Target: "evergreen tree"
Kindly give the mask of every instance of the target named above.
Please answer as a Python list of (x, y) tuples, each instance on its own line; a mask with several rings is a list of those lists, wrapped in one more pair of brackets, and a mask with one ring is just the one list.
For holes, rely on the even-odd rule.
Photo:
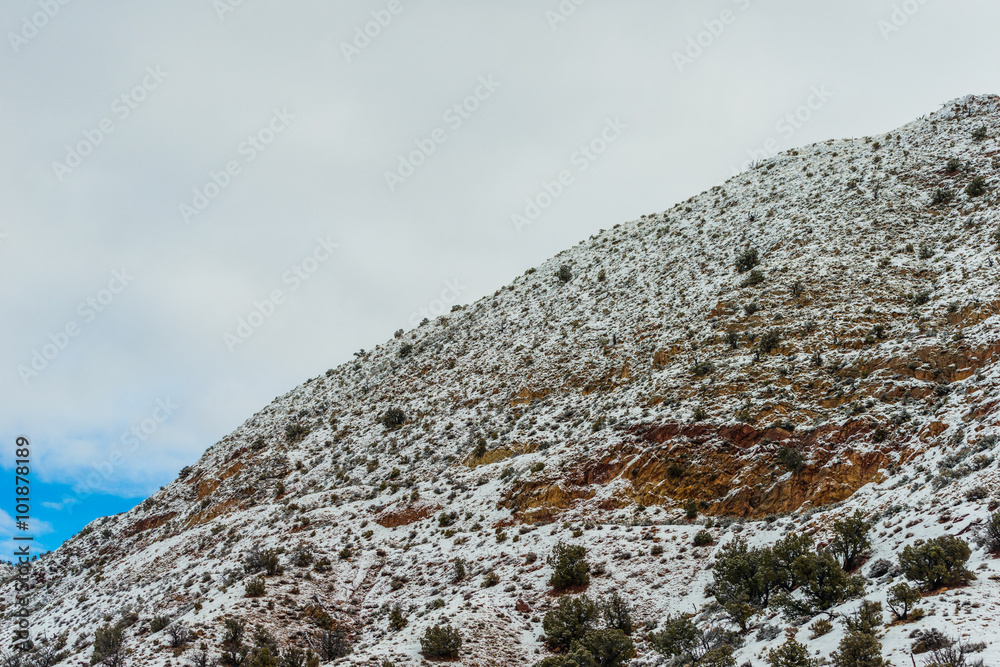
[(805, 646), (790, 637), (780, 648), (769, 650), (768, 659), (769, 667), (818, 667), (818, 661), (809, 657), (808, 651)]

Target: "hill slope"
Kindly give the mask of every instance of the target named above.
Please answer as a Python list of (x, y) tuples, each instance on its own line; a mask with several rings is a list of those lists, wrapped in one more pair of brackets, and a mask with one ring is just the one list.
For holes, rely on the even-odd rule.
[[(354, 649), (347, 661), (419, 664), (419, 639), (429, 625), (449, 623), (463, 635), (462, 665), (534, 664), (546, 655), (541, 618), (555, 604), (545, 559), (559, 540), (584, 546), (594, 571), (588, 595), (619, 591), (632, 602), (635, 621), (652, 627), (672, 613), (691, 612), (710, 601), (711, 566), (721, 547), (739, 537), (761, 546), (789, 534), (807, 533), (826, 544), (832, 523), (860, 509), (874, 523), (870, 564), (890, 560), (906, 545), (948, 533), (971, 539), (996, 508), (1000, 305), (997, 197), (1000, 97), (968, 97), (884, 136), (821, 143), (785, 153), (669, 210), (615, 226), (567, 250), (488, 297), (405, 333), (275, 399), (158, 493), (128, 513), (98, 520), (36, 566), (34, 629), (71, 654), (60, 665), (86, 664), (96, 629), (134, 611), (123, 632), (130, 665), (186, 665), (201, 642), (220, 653), (226, 617), (264, 626), (281, 644), (316, 645), (321, 626), (344, 628)], [(971, 584), (924, 598), (925, 619), (884, 629), (884, 653), (894, 665), (910, 664), (911, 632), (931, 628), (986, 641), (985, 629), (996, 628), (1000, 564), (973, 543)], [(788, 621), (768, 610), (754, 619), (736, 655), (757, 665)], [(247, 554), (277, 547), (284, 572), (266, 576), (263, 597), (245, 597)], [(177, 651), (149, 625), (155, 614), (189, 626), (196, 636)], [(829, 657), (845, 632), (840, 623), (815, 641), (803, 626), (796, 637), (814, 653)], [(888, 587), (903, 580), (896, 570), (875, 578), (866, 564), (868, 599), (884, 601)], [(639, 629), (633, 665), (653, 665), (658, 659)], [(13, 582), (5, 577), (3, 632), (10, 632)], [(409, 614), (406, 627), (390, 631), (389, 604)], [(1000, 665), (1000, 645), (989, 643), (979, 657)], [(714, 543), (694, 548), (692, 538), (707, 529)], [(859, 607), (856, 598), (829, 610), (845, 614)], [(466, 578), (455, 582), (455, 560), (465, 559)], [(481, 586), (491, 571), (499, 583)]]

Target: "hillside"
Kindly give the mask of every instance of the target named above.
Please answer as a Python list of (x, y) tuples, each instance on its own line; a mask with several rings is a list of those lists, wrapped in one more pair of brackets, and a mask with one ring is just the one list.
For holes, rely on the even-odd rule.
[[(462, 665), (533, 665), (547, 656), (542, 619), (556, 604), (546, 560), (558, 542), (582, 546), (591, 567), (590, 598), (618, 592), (632, 605), (637, 666), (668, 663), (646, 638), (672, 614), (700, 611), (699, 624), (738, 629), (712, 603), (713, 562), (739, 536), (755, 547), (805, 533), (826, 546), (834, 523), (860, 510), (872, 524), (870, 550), (857, 573), (867, 577), (865, 598), (885, 603), (888, 589), (905, 580), (895, 564), (903, 547), (948, 534), (970, 541), (972, 581), (923, 597), (924, 618), (881, 629), (882, 653), (895, 666), (909, 665), (917, 630), (987, 643), (974, 657), (1000, 666), (995, 632), (1000, 598), (1000, 562), (973, 540), (997, 509), (1000, 322), (997, 185), (1000, 168), (1000, 97), (967, 97), (886, 135), (820, 143), (781, 154), (684, 203), (601, 232), (535, 268), (488, 297), (403, 333), (273, 400), (156, 494), (129, 512), (98, 520), (35, 566), (33, 631), (65, 655), (59, 665), (89, 664), (95, 631), (121, 619), (128, 666), (188, 665), (203, 642), (212, 656), (223, 652), (224, 618), (245, 620), (249, 645), (258, 623), (281, 645), (319, 648), (323, 630), (340, 630), (352, 649), (344, 664), (420, 665), (420, 638), (431, 625), (450, 624), (462, 635)], [(789, 626), (814, 657), (829, 658), (846, 632), (842, 621), (814, 640), (809, 625), (818, 617), (852, 613), (862, 598), (855, 597), (807, 618), (789, 619), (771, 608), (751, 618), (748, 631), (731, 637), (737, 664), (763, 665)], [(246, 597), (247, 556), (276, 548), (281, 572), (263, 576), (263, 596)], [(189, 627), (193, 638), (175, 650), (154, 616)], [(11, 633), (12, 576), (3, 584), (3, 633)], [(407, 625), (390, 630), (390, 606), (397, 604)], [(693, 536), (707, 529), (712, 543), (696, 547)], [(465, 578), (454, 577), (457, 559), (465, 560)]]

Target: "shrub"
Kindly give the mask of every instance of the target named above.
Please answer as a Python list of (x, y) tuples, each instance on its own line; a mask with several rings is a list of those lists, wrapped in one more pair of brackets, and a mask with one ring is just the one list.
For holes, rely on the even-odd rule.
[(673, 660), (673, 664), (687, 664), (717, 667), (730, 667), (734, 665), (733, 649), (727, 642), (728, 637), (717, 631), (704, 631), (693, 623), (689, 618), (681, 616), (666, 618), (662, 631), (649, 635), (649, 643), (654, 650)]
[(811, 639), (814, 639), (827, 634), (833, 630), (833, 625), (831, 621), (825, 618), (819, 618), (812, 623), (809, 627), (812, 632)]
[(163, 615), (157, 615), (152, 618), (150, 622), (150, 632), (153, 633), (159, 632), (168, 626), (170, 622), (170, 617)]
[(125, 660), (123, 649), (124, 642), (123, 629), (120, 624), (113, 626), (106, 624), (95, 632), (92, 654), (90, 660), (90, 665), (105, 665), (109, 667), (123, 667)]
[(458, 582), (463, 580), (466, 576), (466, 561), (460, 557), (456, 557), (454, 562), (453, 577), (453, 581)]
[(818, 667), (818, 661), (809, 657), (808, 649), (793, 638), (789, 638), (782, 646), (777, 649), (770, 650), (768, 654), (768, 664), (772, 667)]
[(395, 407), (393, 407), (386, 410), (386, 412), (377, 420), (388, 430), (393, 430), (402, 426), (406, 420), (406, 416), (402, 409)]
[(762, 271), (758, 269), (753, 269), (745, 279), (738, 285), (742, 288), (745, 288), (755, 286), (765, 282), (766, 278)]
[(245, 662), (249, 651), (243, 641), (245, 634), (245, 623), (237, 618), (225, 618), (224, 623), (224, 630), (222, 644), (222, 655), (221, 664), (227, 667), (237, 667)]
[(600, 615), (600, 609), (588, 596), (584, 595), (579, 597), (563, 596), (558, 599), (557, 607), (546, 613), (542, 625), (545, 636), (545, 640), (553, 649), (564, 650), (569, 648), (573, 641), (583, 638), (586, 633), (593, 629)]
[(965, 190), (966, 194), (971, 197), (978, 197), (984, 195), (987, 191), (985, 178), (980, 175), (976, 175), (972, 180)]
[(444, 626), (436, 625), (428, 628), (420, 639), (421, 653), (428, 658), (442, 658), (457, 659), (462, 645), (462, 639), (458, 631), (448, 625)]
[(696, 518), (698, 514), (698, 504), (694, 499), (690, 499), (684, 502), (684, 506), (685, 516), (688, 520), (692, 520)]
[(980, 141), (984, 140), (988, 138), (988, 131), (987, 126), (983, 125), (974, 129), (971, 136), (976, 141)]
[(702, 530), (696, 534), (693, 540), (693, 546), (699, 547), (714, 544), (714, 538), (710, 532), (706, 530)]
[(552, 553), (546, 561), (554, 570), (549, 582), (555, 590), (563, 590), (570, 587), (580, 585), (587, 585), (590, 579), (589, 574), (589, 565), (585, 558), (586, 552), (584, 547), (577, 545), (568, 545), (560, 541), (553, 549)]
[(887, 605), (897, 620), (907, 620), (909, 613), (921, 599), (920, 592), (906, 583), (902, 582), (890, 587), (887, 598)]
[(728, 330), (724, 335), (724, 339), (730, 348), (730, 349), (734, 350), (738, 348), (739, 336), (738, 332), (734, 330)]
[(389, 608), (389, 629), (394, 632), (397, 632), (405, 628), (408, 624), (408, 620), (403, 609), (400, 604), (396, 603)]
[(907, 579), (920, 583), (925, 590), (935, 590), (942, 587), (960, 584), (976, 577), (964, 567), (972, 553), (965, 540), (949, 535), (945, 535), (916, 546), (906, 546), (898, 556), (900, 567)]
[(599, 605), (607, 628), (621, 631), (624, 635), (631, 635), (633, 631), (634, 627), (633, 621), (631, 615), (631, 608), (629, 604), (617, 591), (613, 591), (610, 595), (602, 600)]
[[(626, 665), (635, 652), (632, 640), (619, 629), (608, 629), (587, 631), (584, 637), (573, 642), (570, 648), (570, 654), (576, 654), (580, 657), (574, 660), (573, 667), (587, 665), (606, 667), (620, 667)], [(588, 654), (592, 662), (584, 662)]]
[(805, 466), (805, 456), (799, 451), (790, 447), (784, 446), (779, 449), (776, 455), (776, 460), (790, 472), (797, 473)]
[(835, 522), (833, 528), (834, 535), (829, 548), (831, 552), (841, 560), (841, 565), (846, 570), (851, 571), (860, 566), (863, 557), (871, 550), (871, 543), (868, 534), (871, 528), (871, 524), (867, 522), (864, 514), (858, 510), (845, 520)]
[(986, 499), (989, 495), (989, 490), (984, 486), (980, 485), (967, 490), (964, 495), (967, 501), (980, 501)]
[(278, 667), (278, 665), (273, 654), (272, 654), (270, 646), (265, 645), (257, 647), (254, 651), (253, 657), (249, 663), (249, 667)]
[(269, 576), (282, 573), (282, 569), (277, 551), (273, 549), (263, 550), (257, 548), (253, 548), (244, 556), (243, 563), (244, 571), (248, 574), (254, 574), (263, 570)]
[(597, 280), (602, 282), (606, 280), (606, 273), (605, 269), (602, 269), (598, 271)]
[(309, 547), (304, 544), (300, 544), (293, 552), (291, 556), (291, 563), (297, 567), (307, 567), (313, 563), (313, 555)]
[(776, 329), (772, 329), (761, 336), (757, 346), (758, 351), (762, 354), (767, 354), (778, 348), (781, 342), (782, 336), (780, 331)]
[(846, 573), (835, 558), (828, 552), (812, 553), (798, 557), (791, 563), (791, 573), (803, 597), (793, 597), (791, 593), (783, 592), (776, 597), (775, 602), (784, 609), (786, 616), (792, 618), (803, 615), (812, 615), (820, 611), (824, 611), (862, 593), (864, 589), (862, 577), (852, 577)]
[(855, 613), (850, 616), (845, 617), (845, 624), (848, 631), (855, 631), (875, 635), (877, 636), (883, 625), (883, 609), (881, 603), (867, 600), (863, 600), (860, 607)]
[(245, 597), (252, 598), (262, 597), (265, 593), (265, 582), (264, 578), (259, 576), (249, 580), (245, 585)]
[(408, 357), (412, 353), (413, 349), (413, 345), (410, 343), (403, 343), (400, 347), (398, 351), (398, 357), (402, 359)]
[(884, 660), (881, 655), (881, 643), (874, 635), (862, 632), (850, 631), (845, 634), (839, 645), (838, 650), (833, 652), (831, 656), (834, 667), (891, 667), (891, 663)]
[(932, 205), (936, 206), (945, 205), (949, 203), (955, 199), (955, 193), (951, 190), (938, 188), (932, 197)]
[(351, 653), (351, 647), (348, 641), (347, 634), (344, 630), (339, 629), (337, 630), (326, 630), (321, 632), (318, 637), (318, 646), (321, 657), (326, 661), (331, 661), (346, 656)]
[(308, 426), (298, 423), (285, 425), (285, 438), (291, 443), (295, 443), (301, 441), (309, 434), (310, 430)]
[(572, 280), (572, 271), (570, 265), (561, 265), (556, 275), (559, 281), (563, 283), (566, 283)]
[(957, 157), (953, 157), (948, 160), (946, 169), (950, 173), (956, 172), (960, 169), (961, 165), (960, 161)]
[(759, 251), (755, 248), (751, 248), (739, 254), (737, 257), (735, 265), (738, 273), (744, 273), (751, 270), (760, 264)]
[(925, 667), (985, 667), (982, 659), (971, 660), (969, 656), (973, 653), (982, 651), (986, 644), (966, 644), (960, 637), (957, 641), (947, 640), (948, 645), (933, 649), (925, 662)]
[(748, 547), (747, 542), (740, 537), (723, 546), (717, 554), (713, 570), (714, 580), (712, 586), (712, 591), (716, 599), (732, 619), (745, 632), (748, 620), (768, 606), (771, 595), (776, 586), (776, 579), (771, 564), (771, 550)]
[(912, 302), (914, 306), (921, 306), (927, 304), (931, 299), (931, 292), (928, 290), (922, 290), (914, 295), (912, 298)]
[(190, 628), (186, 625), (178, 621), (171, 625), (167, 629), (167, 635), (170, 641), (171, 648), (178, 648), (183, 646), (191, 640), (192, 636)]
[(701, 361), (694, 364), (692, 368), (692, 372), (694, 375), (699, 377), (709, 375), (714, 372), (715, 369), (714, 364), (708, 361)]
[(495, 586), (500, 582), (500, 578), (498, 574), (494, 571), (490, 571), (485, 575), (483, 580), (480, 586), (483, 588), (487, 588)]
[(991, 515), (989, 520), (980, 535), (980, 539), (983, 545), (989, 553), (996, 554), (1000, 554), (1000, 512)]

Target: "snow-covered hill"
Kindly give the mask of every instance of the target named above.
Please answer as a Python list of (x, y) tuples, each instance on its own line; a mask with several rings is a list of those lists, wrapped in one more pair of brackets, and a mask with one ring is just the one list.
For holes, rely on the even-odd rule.
[[(590, 597), (617, 591), (633, 606), (635, 665), (667, 664), (646, 639), (671, 614), (700, 612), (698, 619), (726, 625), (711, 603), (712, 564), (721, 549), (739, 536), (761, 547), (789, 534), (807, 533), (827, 544), (833, 522), (861, 510), (872, 524), (872, 551), (858, 573), (867, 576), (866, 599), (885, 602), (888, 588), (904, 580), (895, 564), (902, 547), (949, 533), (972, 542), (971, 583), (923, 598), (924, 619), (882, 629), (883, 654), (896, 666), (910, 665), (914, 631), (931, 629), (987, 644), (976, 657), (1000, 665), (1000, 644), (995, 641), (1000, 595), (1000, 563), (972, 540), (997, 509), (1000, 381), (1000, 215), (996, 187), (1000, 173), (1000, 97), (963, 98), (894, 132), (860, 139), (834, 140), (786, 152), (670, 209), (617, 225), (560, 254), (488, 297), (406, 332), (278, 397), (148, 500), (129, 512), (99, 519), (35, 566), (33, 632), (67, 655), (59, 665), (89, 664), (95, 631), (121, 621), (128, 665), (187, 665), (200, 651), (221, 654), (226, 618), (246, 621), (248, 644), (258, 623), (280, 644), (318, 650), (323, 630), (342, 629), (352, 650), (343, 663), (419, 665), (420, 638), (428, 626), (450, 624), (462, 635), (462, 665), (532, 665), (546, 656), (541, 619), (556, 604), (546, 558), (558, 542), (584, 546), (592, 569)], [(754, 618), (736, 648), (737, 664), (763, 665), (792, 622), (769, 609)], [(282, 571), (264, 577), (263, 596), (246, 597), (247, 555), (276, 549)], [(795, 635), (816, 657), (830, 657), (846, 631), (837, 620), (832, 631), (815, 638), (804, 623)], [(158, 616), (192, 629), (190, 640), (172, 649)], [(11, 634), (14, 585), (9, 572), (3, 586), (3, 633)], [(835, 617), (858, 609), (860, 597), (827, 610)], [(407, 624), (390, 630), (390, 609), (398, 603)], [(691, 540), (705, 529), (714, 541), (696, 548)], [(456, 561), (464, 562), (465, 578), (455, 579)]]

